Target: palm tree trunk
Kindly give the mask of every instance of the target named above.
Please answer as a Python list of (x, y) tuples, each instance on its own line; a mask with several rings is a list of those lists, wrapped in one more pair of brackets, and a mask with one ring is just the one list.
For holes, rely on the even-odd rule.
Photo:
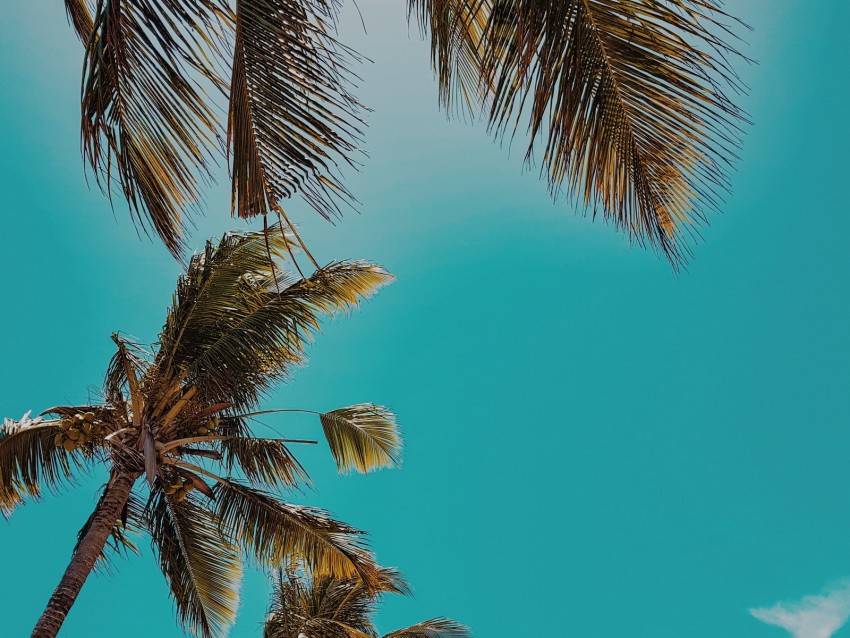
[(60, 582), (54, 591), (41, 617), (33, 630), (32, 638), (53, 638), (58, 634), (59, 630), (104, 547), (116, 522), (121, 516), (124, 507), (128, 500), (134, 483), (138, 475), (114, 474), (86, 532), (80, 541)]

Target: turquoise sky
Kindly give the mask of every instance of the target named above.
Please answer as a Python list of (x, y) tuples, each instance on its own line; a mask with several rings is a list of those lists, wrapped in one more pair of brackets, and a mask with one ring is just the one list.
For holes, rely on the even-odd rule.
[[(404, 468), (367, 477), (337, 477), (326, 447), (302, 451), (319, 491), (308, 500), (369, 531), (381, 562), (402, 568), (414, 585), (416, 598), (388, 600), (378, 622), (384, 631), (441, 614), (470, 624), (478, 638), (530, 636), (669, 637), (780, 637), (782, 630), (752, 619), (747, 609), (803, 596), (850, 575), (850, 432), (848, 428), (850, 221), (846, 192), (849, 142), (846, 40), (850, 3), (827, 0), (748, 0), (742, 16), (756, 28), (745, 51), (760, 64), (741, 69), (753, 92), (742, 102), (753, 120), (724, 216), (713, 218), (688, 272), (676, 279), (662, 260), (629, 245), (609, 227), (575, 215), (567, 202), (552, 204), (534, 172), (522, 171), (521, 153), (498, 149), (478, 127), (447, 121), (438, 110), (426, 46), (406, 24), (403, 2), (359, 2), (370, 32), (363, 36), (356, 13), (347, 12), (342, 33), (375, 63), (364, 69), (363, 98), (374, 110), (366, 143), (371, 159), (349, 183), (363, 207), (333, 229), (296, 202), (291, 206), (321, 260), (367, 257), (388, 267), (400, 280), (349, 319), (331, 323), (312, 349), (312, 362), (267, 405), (326, 409), (366, 400), (390, 405), (399, 413), (407, 442)], [(100, 382), (118, 329), (148, 341), (157, 336), (179, 269), (160, 244), (139, 240), (122, 205), (115, 209), (85, 183), (78, 138), (80, 47), (67, 25), (60, 2), (8, 2), (0, 25), (3, 254), (0, 413), (11, 418), (61, 402), (84, 400)], [(0, 522), (3, 557), (0, 636), (27, 636), (67, 562), (76, 532), (93, 506), (101, 474), (60, 496), (19, 509), (9, 523)], [(179, 636), (165, 584), (143, 540), (146, 554), (88, 582), (62, 631), (65, 638)], [(268, 591), (262, 574), (247, 578), (235, 638), (259, 636)], [(233, 227), (226, 187), (215, 188), (192, 244)], [(272, 423), (294, 434), (318, 433), (315, 422), (298, 417)]]

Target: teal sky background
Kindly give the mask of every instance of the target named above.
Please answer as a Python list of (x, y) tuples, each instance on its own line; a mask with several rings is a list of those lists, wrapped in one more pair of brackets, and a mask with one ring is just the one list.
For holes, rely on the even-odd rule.
[[(369, 35), (349, 7), (342, 36), (375, 62), (363, 69), (362, 99), (372, 108), (365, 169), (348, 182), (363, 206), (332, 228), (297, 202), (291, 205), (319, 259), (368, 258), (388, 267), (399, 280), (349, 318), (331, 323), (311, 349), (311, 362), (267, 406), (328, 409), (366, 400), (390, 405), (400, 416), (406, 441), (404, 468), (368, 476), (338, 477), (325, 445), (301, 451), (318, 489), (305, 499), (368, 531), (381, 562), (402, 568), (414, 585), (415, 599), (388, 599), (378, 625), (386, 631), (441, 614), (471, 625), (477, 638), (526, 636), (677, 637), (779, 637), (783, 630), (757, 622), (746, 610), (817, 592), (827, 583), (850, 576), (850, 431), (848, 427), (850, 226), (846, 190), (850, 140), (846, 41), (850, 4), (833, 0), (752, 0), (728, 5), (755, 28), (744, 51), (760, 64), (741, 67), (752, 94), (741, 101), (753, 120), (723, 216), (713, 217), (687, 273), (674, 278), (665, 262), (636, 247), (605, 225), (577, 215), (568, 201), (552, 203), (534, 171), (522, 171), (520, 149), (499, 149), (479, 126), (447, 121), (437, 106), (427, 44), (406, 24), (404, 2), (360, 2)], [(180, 268), (158, 242), (140, 241), (122, 204), (113, 212), (98, 190), (87, 188), (79, 152), (78, 123), (81, 52), (58, 2), (8, 2), (0, 26), (0, 114), (2, 238), (0, 411), (5, 417), (85, 398), (101, 381), (117, 329), (151, 342), (160, 328)], [(21, 508), (0, 529), (3, 550), (0, 636), (27, 636), (62, 572), (103, 477), (99, 474), (60, 496)], [(164, 582), (143, 539), (144, 554), (88, 581), (61, 634), (64, 638), (180, 636)], [(234, 638), (258, 637), (268, 598), (265, 576), (253, 572), (246, 580)], [(192, 245), (233, 227), (226, 184), (210, 190)], [(310, 418), (279, 418), (269, 422), (294, 435), (319, 434)]]

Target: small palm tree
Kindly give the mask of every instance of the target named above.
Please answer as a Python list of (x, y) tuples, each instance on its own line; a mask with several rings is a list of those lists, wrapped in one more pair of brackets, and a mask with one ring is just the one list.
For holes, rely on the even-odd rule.
[[(739, 56), (733, 45), (735, 20), (722, 11), (718, 0), (407, 0), (409, 16), (429, 34), (442, 103), (450, 110), (457, 106), (484, 117), (496, 138), (512, 137), (521, 125), (528, 131), (527, 161), (538, 151), (553, 195), (565, 188), (636, 241), (662, 251), (675, 266), (688, 256), (681, 235), (721, 203), (744, 117), (728, 95), (743, 89), (730, 61)], [(82, 137), (84, 154), (102, 186), (109, 192), (114, 179), (140, 223), (150, 224), (175, 256), (182, 251), (183, 216), (199, 202), (199, 178), (207, 179), (215, 158), (223, 152), (232, 170), (232, 212), (242, 218), (273, 215), (290, 224), (281, 202), (298, 193), (325, 218), (337, 216), (354, 199), (343, 183), (340, 166), (358, 164), (363, 129), (362, 106), (353, 93), (358, 54), (337, 40), (335, 29), (340, 0), (65, 0), (67, 12), (86, 49), (82, 91)], [(228, 102), (227, 110), (218, 108), (219, 96)]]
[[(105, 555), (110, 537), (118, 548), (132, 548), (131, 532), (149, 533), (175, 602), (179, 620), (203, 636), (221, 635), (235, 615), (243, 554), (269, 566), (296, 559), (318, 573), (356, 579), (367, 592), (381, 587), (382, 576), (359, 531), (329, 517), (324, 511), (286, 503), (273, 493), (310, 479), (288, 445), (310, 441), (257, 437), (250, 426), (262, 395), (304, 361), (305, 344), (318, 329), (320, 317), (350, 309), (392, 279), (383, 268), (364, 262), (333, 262), (308, 279), (296, 279), (274, 264), (289, 247), (285, 236), (227, 235), (193, 257), (182, 275), (157, 344), (150, 350), (114, 334), (117, 350), (106, 372), (102, 403), (53, 407), (37, 418), (6, 422), (0, 434), (0, 506), (7, 516), (16, 505), (54, 489), (93, 463), (106, 465), (110, 476), (95, 509), (82, 529), (70, 562), (32, 635), (39, 638), (55, 636), (90, 572)], [(318, 414), (332, 453), (341, 471), (366, 471), (398, 464), (401, 444), (394, 416), (385, 408), (367, 403)]]
[(263, 638), (470, 638), (469, 629), (451, 619), (435, 618), (381, 636), (375, 628), (372, 619), (382, 592), (407, 593), (407, 586), (394, 571), (381, 570), (382, 584), (380, 592), (368, 592), (357, 579), (341, 579), (325, 576), (305, 576), (280, 570), (275, 581), (271, 605), (264, 626)]

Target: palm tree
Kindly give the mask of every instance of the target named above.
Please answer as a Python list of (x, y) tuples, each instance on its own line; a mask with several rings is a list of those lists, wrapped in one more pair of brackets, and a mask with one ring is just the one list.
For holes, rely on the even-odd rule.
[(407, 593), (407, 586), (394, 571), (381, 570), (384, 583), (379, 593), (369, 592), (355, 579), (342, 579), (325, 576), (303, 576), (290, 571), (280, 570), (275, 581), (271, 605), (264, 626), (263, 638), (470, 638), (471, 634), (465, 626), (446, 618), (434, 618), (381, 636), (375, 629), (372, 619), (382, 592)]
[[(97, 506), (81, 530), (68, 567), (32, 634), (39, 638), (55, 636), (96, 562), (106, 559), (109, 538), (118, 549), (132, 549), (131, 532), (149, 534), (175, 602), (179, 620), (203, 636), (221, 635), (236, 613), (242, 557), (249, 556), (262, 565), (273, 566), (296, 559), (317, 573), (357, 579), (366, 591), (376, 591), (384, 581), (360, 531), (329, 517), (324, 511), (283, 502), (275, 493), (310, 480), (288, 445), (313, 442), (255, 436), (252, 426), (262, 395), (304, 361), (305, 345), (318, 330), (320, 318), (351, 309), (393, 278), (380, 267), (360, 261), (331, 263), (308, 279), (295, 279), (280, 266), (280, 257), (291, 248), (283, 235), (229, 234), (192, 258), (179, 283), (157, 344), (148, 349), (114, 333), (117, 348), (105, 375), (102, 403), (56, 406), (37, 418), (6, 422), (0, 434), (0, 507), (8, 517), (15, 506), (57, 488), (90, 466), (104, 464), (110, 474)], [(339, 470), (365, 472), (399, 463), (401, 441), (393, 413), (378, 405), (360, 404), (320, 414), (316, 412)]]
[[(565, 189), (637, 242), (663, 252), (675, 267), (687, 259), (689, 249), (682, 241), (710, 211), (718, 209), (745, 118), (727, 94), (743, 89), (733, 68), (736, 21), (721, 10), (716, 0), (408, 0), (408, 13), (429, 37), (443, 105), (481, 115), (497, 139), (511, 138), (523, 124), (528, 131), (527, 161), (541, 153), (542, 171), (554, 196)], [(339, 0), (65, 0), (68, 15), (85, 48), (82, 94), (82, 138), (84, 154), (101, 186), (109, 193), (114, 185), (128, 200), (135, 219), (158, 234), (175, 256), (182, 251), (184, 218), (200, 202), (199, 180), (207, 180), (216, 158), (224, 153), (230, 166), (233, 213), (243, 218), (279, 216), (282, 225), (292, 227), (281, 203), (297, 193), (325, 218), (337, 217), (354, 199), (343, 183), (339, 168), (359, 162), (364, 110), (354, 94), (358, 54), (336, 39)]]

